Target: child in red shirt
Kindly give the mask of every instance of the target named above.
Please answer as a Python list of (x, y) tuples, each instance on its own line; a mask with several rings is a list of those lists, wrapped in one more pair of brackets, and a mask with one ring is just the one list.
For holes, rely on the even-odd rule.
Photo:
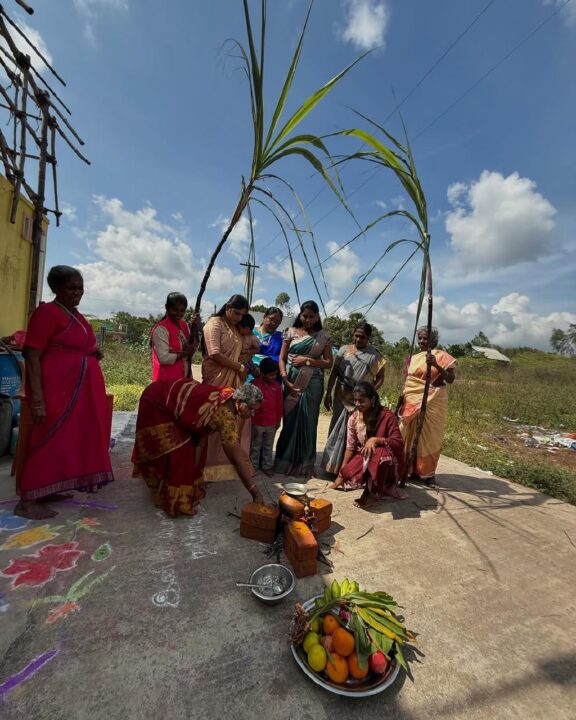
[(260, 376), (254, 380), (252, 384), (259, 388), (263, 395), (263, 401), (252, 419), (252, 442), (250, 458), (256, 472), (261, 467), (264, 473), (270, 478), (273, 474), (273, 445), (275, 435), (281, 424), (283, 413), (283, 402), (281, 384), (277, 381), (278, 375), (278, 364), (269, 357), (264, 357), (259, 365)]

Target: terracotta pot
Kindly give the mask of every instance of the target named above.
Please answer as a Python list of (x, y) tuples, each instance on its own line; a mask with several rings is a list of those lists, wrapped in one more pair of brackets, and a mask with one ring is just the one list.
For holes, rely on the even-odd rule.
[(278, 501), (282, 513), (292, 519), (298, 519), (304, 516), (305, 508), (303, 504), (297, 500), (284, 493), (280, 497)]

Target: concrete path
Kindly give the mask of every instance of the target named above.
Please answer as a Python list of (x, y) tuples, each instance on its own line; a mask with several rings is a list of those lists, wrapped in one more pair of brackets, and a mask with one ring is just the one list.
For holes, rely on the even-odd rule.
[[(134, 418), (129, 414), (115, 418), (118, 441), (113, 451), (117, 481), (95, 497), (76, 496), (78, 504), (59, 504), (56, 519), (18, 528), (9, 503), (0, 505), (0, 570), (17, 565), (20, 575), (0, 576), (0, 715), (4, 720), (171, 720), (225, 718), (252, 720), (368, 718), (481, 720), (485, 719), (574, 720), (576, 703), (576, 508), (445, 458), (441, 461), (438, 492), (411, 486), (409, 500), (364, 511), (353, 508), (354, 493), (329, 492), (323, 495), (334, 502), (334, 524), (322, 539), (331, 546), (334, 575), (324, 565), (319, 576), (299, 580), (292, 601), (308, 599), (335, 576), (355, 578), (367, 589), (390, 591), (404, 606), (409, 626), (419, 633), (419, 655), (412, 664), (414, 681), (407, 679), (387, 693), (364, 701), (333, 696), (312, 684), (294, 664), (287, 641), (293, 602), (270, 608), (258, 604), (247, 590), (236, 589), (233, 581), (247, 579), (254, 568), (266, 561), (261, 544), (239, 538), (237, 515), (247, 498), (239, 484), (231, 482), (212, 484), (196, 518), (171, 520), (153, 507), (143, 483), (132, 479), (129, 458)], [(15, 497), (5, 458), (0, 464), (0, 501)], [(67, 544), (57, 571), (47, 544)], [(259, 482), (275, 498), (279, 493), (280, 483), (262, 478)], [(325, 482), (311, 481), (311, 494), (324, 493)], [(10, 586), (18, 578), (24, 582), (15, 589)]]

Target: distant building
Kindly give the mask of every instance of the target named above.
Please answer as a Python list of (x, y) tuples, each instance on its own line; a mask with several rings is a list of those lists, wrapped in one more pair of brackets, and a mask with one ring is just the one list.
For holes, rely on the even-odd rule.
[[(29, 312), (29, 300), (32, 276), (33, 247), (32, 242), (32, 229), (34, 210), (32, 203), (22, 195), (19, 200), (15, 224), (10, 223), (10, 213), (14, 189), (12, 184), (0, 173), (0, 336), (8, 336), (15, 331), (27, 328)], [(38, 289), (42, 287), (46, 249), (46, 243), (48, 220), (44, 217), (38, 276)]]
[(501, 362), (510, 363), (511, 359), (504, 355), (494, 348), (488, 347), (476, 346), (472, 346), (472, 350), (474, 351), (473, 357), (480, 355), (488, 359), (489, 359)]

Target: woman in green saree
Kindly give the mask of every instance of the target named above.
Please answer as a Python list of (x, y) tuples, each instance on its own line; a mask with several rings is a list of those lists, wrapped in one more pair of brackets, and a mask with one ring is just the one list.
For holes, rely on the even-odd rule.
[(323, 371), (332, 367), (333, 358), (330, 336), (322, 330), (318, 305), (313, 301), (307, 301), (302, 304), (300, 311), (291, 328), (285, 331), (279, 358), (279, 366), (284, 385), (284, 409), (283, 426), (277, 443), (275, 471), (281, 474), (312, 477), (316, 454), (317, 427), (324, 386)]

